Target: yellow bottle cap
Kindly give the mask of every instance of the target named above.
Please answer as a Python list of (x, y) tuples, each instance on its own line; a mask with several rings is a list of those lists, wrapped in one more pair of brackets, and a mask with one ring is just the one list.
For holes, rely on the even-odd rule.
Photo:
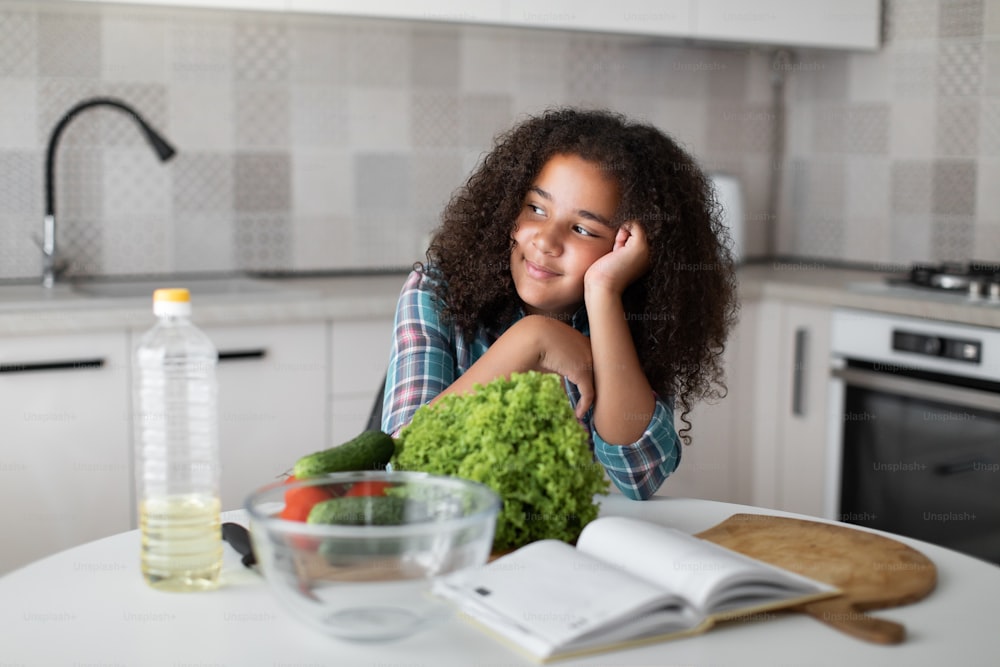
[(162, 288), (154, 290), (153, 297), (154, 302), (190, 302), (190, 291), (186, 288)]

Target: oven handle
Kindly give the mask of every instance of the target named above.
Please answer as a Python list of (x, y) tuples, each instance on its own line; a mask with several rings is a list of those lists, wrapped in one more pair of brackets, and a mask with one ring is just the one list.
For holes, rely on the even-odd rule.
[(1000, 412), (1000, 393), (957, 387), (929, 381), (900, 377), (884, 373), (855, 368), (832, 368), (831, 372), (832, 376), (842, 380), (847, 384), (878, 391), (894, 393), (910, 397), (952, 404), (958, 407), (965, 407)]

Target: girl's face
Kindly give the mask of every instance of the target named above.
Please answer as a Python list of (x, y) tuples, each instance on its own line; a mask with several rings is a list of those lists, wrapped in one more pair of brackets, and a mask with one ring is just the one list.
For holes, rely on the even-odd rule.
[(617, 183), (605, 175), (597, 164), (574, 155), (555, 155), (546, 162), (529, 189), (511, 235), (515, 243), (511, 255), (511, 272), (515, 287), (529, 314), (542, 314), (563, 319), (570, 317), (584, 302), (584, 277), (587, 270), (597, 259), (611, 251), (617, 230), (610, 225), (620, 203)]

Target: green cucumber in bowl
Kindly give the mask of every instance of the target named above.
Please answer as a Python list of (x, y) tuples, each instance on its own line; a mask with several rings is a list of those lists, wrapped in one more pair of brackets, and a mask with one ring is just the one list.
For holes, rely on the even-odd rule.
[[(426, 513), (426, 505), (400, 496), (361, 496), (334, 498), (315, 504), (307, 519), (307, 523), (358, 526), (392, 526), (401, 525), (414, 518), (414, 512)], [(397, 555), (406, 544), (408, 538), (372, 537), (357, 536), (325, 539), (318, 550), (332, 566), (343, 566), (352, 563), (357, 557), (386, 556)]]
[(396, 496), (348, 496), (329, 499), (318, 503), (312, 507), (307, 519), (307, 523), (320, 524), (329, 524), (359, 526), (363, 525), (386, 526), (401, 525), (406, 517), (408, 498)]

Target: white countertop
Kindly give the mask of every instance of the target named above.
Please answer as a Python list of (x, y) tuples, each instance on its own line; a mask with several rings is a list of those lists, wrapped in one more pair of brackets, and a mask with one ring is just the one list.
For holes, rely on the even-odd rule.
[[(131, 531), (80, 546), (44, 559), (0, 578), (0, 665), (231, 665), (240, 667), (294, 665), (469, 667), (483, 665), (511, 667), (534, 664), (456, 617), (421, 634), (391, 643), (361, 644), (332, 639), (296, 622), (279, 604), (258, 575), (242, 567), (235, 552), (226, 545), (225, 585), (216, 592), (189, 594), (160, 593), (145, 586), (139, 573), (139, 534)], [(847, 636), (807, 616), (792, 613), (770, 616), (764, 621), (721, 624), (703, 635), (562, 662), (557, 665), (809, 665), (813, 666), (924, 665), (996, 665), (995, 628), (1000, 612), (1000, 567), (909, 538), (896, 538), (926, 554), (938, 568), (938, 588), (920, 603), (870, 613), (905, 624), (908, 639), (896, 646), (875, 645)], [(698, 533), (739, 512), (795, 515), (739, 505), (700, 500), (660, 497), (640, 503), (615, 494), (602, 501), (602, 514), (633, 516)], [(223, 518), (237, 521), (241, 513)]]
[[(884, 284), (885, 273), (825, 267), (817, 263), (788, 261), (748, 264), (739, 269), (739, 292), (744, 303), (768, 297), (836, 307), (854, 308), (975, 325), (1000, 328), (1000, 304), (969, 303), (921, 290), (889, 293)], [(327, 277), (291, 277), (264, 281), (270, 289), (244, 294), (192, 294), (197, 322), (207, 326), (216, 325), (377, 318), (391, 318), (406, 272), (369, 275), (335, 275)], [(151, 296), (123, 298), (90, 297), (64, 285), (47, 292), (37, 285), (0, 285), (0, 335), (54, 334), (127, 328), (143, 330), (152, 325)]]
[[(202, 294), (192, 291), (193, 314), (198, 324), (206, 326), (218, 325), (379, 318), (392, 318), (406, 273), (256, 280), (268, 288), (259, 291), (229, 294)], [(39, 285), (0, 285), (0, 335), (64, 334), (77, 332), (128, 328), (144, 330), (153, 325), (151, 290), (146, 297), (93, 297), (62, 284), (47, 292)], [(184, 281), (164, 279), (164, 286), (173, 283), (184, 285)]]

